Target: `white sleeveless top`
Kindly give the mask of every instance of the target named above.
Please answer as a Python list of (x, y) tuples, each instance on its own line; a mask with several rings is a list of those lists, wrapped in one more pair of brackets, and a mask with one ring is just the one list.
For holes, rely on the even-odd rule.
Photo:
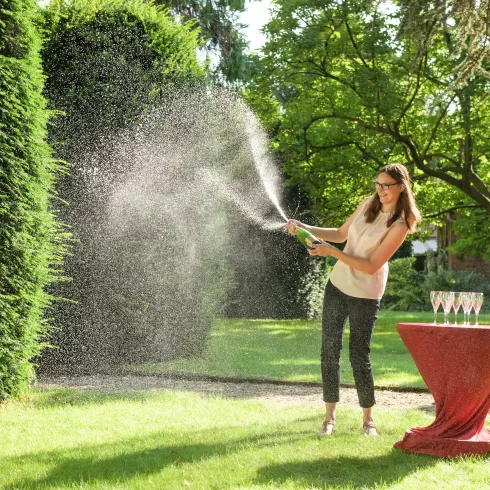
[[(385, 290), (388, 276), (388, 263), (384, 264), (378, 271), (371, 275), (351, 267), (338, 260), (330, 275), (330, 280), (335, 287), (345, 294), (353, 297), (380, 300)], [(367, 223), (364, 214), (371, 197), (367, 197), (363, 202), (359, 213), (349, 227), (347, 241), (344, 252), (350, 255), (365, 258), (369, 257), (384, 239), (391, 228), (387, 228), (386, 224), (391, 214), (380, 212), (373, 223)], [(404, 218), (399, 218), (394, 224), (400, 222), (405, 223)]]

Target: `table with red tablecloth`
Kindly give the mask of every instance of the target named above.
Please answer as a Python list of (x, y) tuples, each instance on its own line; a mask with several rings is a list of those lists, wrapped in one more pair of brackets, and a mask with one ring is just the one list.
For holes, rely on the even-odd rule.
[(446, 326), (427, 324), (398, 323), (398, 332), (416, 364), (424, 381), (434, 397), (436, 408), (436, 417), (433, 423), (426, 427), (408, 428), (402, 441), (397, 442), (394, 447), (405, 451), (421, 453), (443, 457), (452, 457), (474, 454), (485, 454), (490, 452), (490, 431), (484, 427), (490, 408), (490, 326)]

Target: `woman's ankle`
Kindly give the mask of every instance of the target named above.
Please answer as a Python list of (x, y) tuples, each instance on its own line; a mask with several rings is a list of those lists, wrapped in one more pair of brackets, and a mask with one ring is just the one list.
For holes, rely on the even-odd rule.
[(327, 402), (325, 404), (326, 408), (326, 412), (325, 421), (327, 422), (331, 422), (329, 421), (335, 422), (336, 403), (331, 403)]
[(374, 423), (373, 415), (372, 413), (372, 409), (371, 407), (369, 408), (363, 408), (363, 423)]

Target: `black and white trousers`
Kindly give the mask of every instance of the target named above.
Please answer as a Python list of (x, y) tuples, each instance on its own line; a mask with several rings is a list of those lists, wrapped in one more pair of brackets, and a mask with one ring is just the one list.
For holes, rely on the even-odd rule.
[(374, 385), (371, 367), (370, 352), (370, 344), (380, 305), (380, 300), (358, 298), (346, 295), (337, 288), (329, 281), (326, 286), (323, 307), (321, 365), (323, 388), (323, 401), (328, 402), (339, 402), (340, 366), (340, 357), (346, 323), (349, 318), (350, 330), (349, 354), (360, 406), (364, 408), (370, 408), (375, 404)]

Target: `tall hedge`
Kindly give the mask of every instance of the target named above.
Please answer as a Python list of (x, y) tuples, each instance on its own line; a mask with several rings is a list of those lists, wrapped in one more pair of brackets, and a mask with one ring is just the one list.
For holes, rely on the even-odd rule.
[(51, 133), (54, 141), (58, 144), (57, 151), (70, 158), (85, 145), (91, 145), (92, 139), (124, 127), (138, 119), (145, 110), (155, 105), (177, 86), (187, 85), (204, 77), (204, 72), (197, 59), (198, 31), (191, 29), (193, 23), (182, 25), (174, 21), (165, 9), (145, 0), (52, 0), (44, 12), (46, 37), (42, 54), (44, 70), (47, 76), (46, 93), (54, 108), (65, 113), (57, 122)]
[(34, 375), (33, 360), (39, 353), (50, 328), (49, 319), (43, 315), (53, 299), (44, 289), (57, 278), (56, 265), (62, 261), (64, 250), (63, 234), (51, 209), (56, 179), (61, 167), (52, 157), (51, 147), (46, 143), (46, 128), (50, 114), (46, 107), (46, 101), (42, 94), (44, 82), (40, 56), (40, 37), (34, 25), (36, 8), (35, 0), (1, 0), (0, 5), (0, 251), (0, 400), (15, 396), (25, 391)]
[(198, 33), (188, 25), (180, 25), (163, 9), (143, 0), (60, 0), (51, 2), (44, 12), (44, 28), (46, 35), (43, 51), (43, 64), (46, 76), (46, 94), (55, 110), (64, 112), (49, 131), (57, 155), (70, 163), (71, 171), (60, 183), (59, 192), (68, 205), (61, 208), (62, 220), (70, 225), (76, 242), (66, 264), (66, 272), (73, 280), (56, 289), (56, 294), (75, 301), (58, 303), (54, 314), (57, 331), (53, 341), (59, 349), (46, 352), (41, 361), (41, 367), (53, 372), (88, 372), (99, 366), (130, 361), (135, 357), (152, 354), (150, 344), (156, 330), (167, 320), (162, 312), (164, 298), (155, 298), (151, 285), (156, 278), (134, 273), (131, 279), (128, 271), (134, 269), (152, 271), (152, 254), (160, 253), (139, 240), (142, 235), (135, 232), (134, 241), (111, 241), (105, 229), (107, 207), (115, 186), (131, 169), (129, 159), (120, 159), (114, 146), (115, 135), (132, 127), (154, 108), (166, 104), (173, 94), (185, 87), (200, 85), (205, 80), (205, 71), (197, 61)]

